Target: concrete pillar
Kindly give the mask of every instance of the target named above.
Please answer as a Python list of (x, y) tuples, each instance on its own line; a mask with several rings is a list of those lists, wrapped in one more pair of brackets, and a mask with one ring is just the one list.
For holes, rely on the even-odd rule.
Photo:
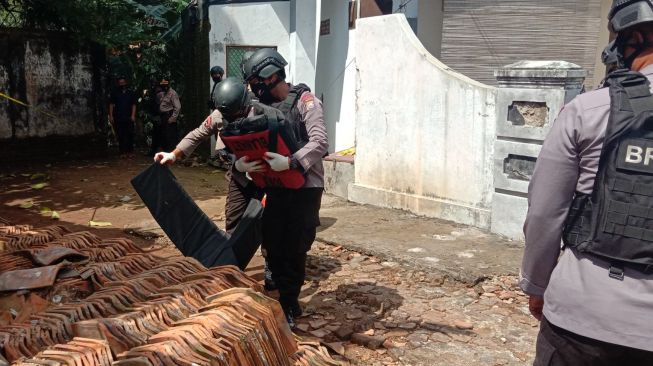
[(319, 8), (320, 2), (315, 0), (304, 0), (300, 1), (292, 0), (290, 6), (291, 14), (290, 18), (291, 24), (289, 36), (290, 48), (290, 52), (288, 56), (290, 81), (294, 83), (305, 83), (314, 90), (315, 86), (316, 64), (318, 38), (316, 36), (316, 30), (320, 27), (315, 14), (320, 12)]
[(587, 73), (580, 66), (562, 61), (520, 61), (495, 71), (498, 85), (496, 109), (497, 113), (497, 132), (494, 156), (494, 192), (491, 217), (491, 231), (515, 239), (523, 239), (522, 227), (527, 210), (527, 195), (528, 185), (542, 144), (550, 129), (552, 123), (562, 107), (580, 93)]
[(419, 2), (418, 7), (417, 36), (428, 51), (434, 56), (439, 59), (441, 55), (441, 51), (443, 27), (444, 0), (424, 0)]

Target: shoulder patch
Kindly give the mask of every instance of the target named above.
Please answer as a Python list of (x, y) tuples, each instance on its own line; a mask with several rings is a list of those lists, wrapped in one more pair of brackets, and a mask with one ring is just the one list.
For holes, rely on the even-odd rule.
[(300, 98), (300, 100), (304, 105), (307, 111), (313, 109), (315, 104), (314, 102), (315, 98), (313, 94), (310, 92), (304, 92)]
[(300, 99), (302, 102), (306, 102), (310, 100), (311, 102), (314, 98), (314, 96), (312, 92), (306, 91), (301, 95)]
[(204, 120), (203, 124), (205, 128), (210, 129), (212, 125), (212, 116), (210, 115)]

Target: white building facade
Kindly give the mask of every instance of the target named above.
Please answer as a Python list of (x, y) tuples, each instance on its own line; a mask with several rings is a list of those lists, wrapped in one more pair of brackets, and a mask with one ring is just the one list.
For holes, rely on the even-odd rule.
[[(491, 41), (492, 37), (482, 29), (480, 39), (452, 33), (451, 18), (476, 19), (476, 11), (487, 4), (461, 0), (284, 0), (263, 2), (247, 0), (211, 0), (209, 9), (211, 65), (224, 65), (228, 75), (239, 76), (243, 51), (263, 47), (275, 47), (289, 62), (286, 72), (289, 83), (306, 83), (324, 103), (324, 111), (331, 152), (357, 147), (354, 167), (339, 170), (334, 162), (329, 165), (336, 174), (326, 178), (330, 185), (339, 186), (337, 194), (356, 202), (400, 209), (488, 229), (519, 240), (526, 209), (525, 190), (544, 136), (562, 104), (579, 92), (586, 77), (598, 77), (601, 67), (594, 64), (594, 54), (607, 38), (603, 31), (587, 36), (580, 64), (553, 62), (503, 63), (495, 67), (510, 77), (508, 82), (493, 75), (486, 83), (477, 82), (484, 77), (468, 78), (442, 59), (455, 56), (453, 38), (464, 42)], [(532, 125), (513, 119), (513, 114), (533, 106), (542, 111), (542, 118)], [(600, 22), (597, 14), (609, 8), (609, 0), (591, 5), (591, 16), (579, 28)], [(582, 0), (551, 0), (566, 9), (568, 18), (575, 17), (574, 3)], [(550, 5), (531, 0), (514, 0), (540, 10)], [(337, 184), (343, 176), (352, 177), (344, 186)], [(477, 22), (469, 26), (483, 27), (484, 22)], [(514, 139), (531, 142), (517, 145)], [(389, 16), (375, 17), (390, 13), (403, 13)], [(561, 54), (561, 60), (574, 62)], [(542, 61), (536, 54), (532, 59)]]

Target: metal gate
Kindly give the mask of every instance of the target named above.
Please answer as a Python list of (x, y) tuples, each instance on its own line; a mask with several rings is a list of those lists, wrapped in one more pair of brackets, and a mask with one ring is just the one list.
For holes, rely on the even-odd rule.
[(242, 68), (241, 66), (244, 61), (244, 57), (259, 49), (264, 48), (272, 48), (276, 50), (277, 46), (248, 46), (237, 45), (233, 46), (226, 46), (226, 68), (225, 72), (228, 77), (236, 77), (243, 81)]

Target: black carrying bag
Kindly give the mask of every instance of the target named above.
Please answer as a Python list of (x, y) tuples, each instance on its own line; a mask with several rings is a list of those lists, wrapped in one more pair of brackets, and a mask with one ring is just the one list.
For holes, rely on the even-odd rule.
[(256, 200), (251, 200), (242, 218), (231, 237), (213, 223), (210, 219), (195, 203), (191, 197), (187, 194), (168, 167), (155, 163), (142, 172), (131, 180), (132, 185), (154, 218), (166, 234), (184, 256), (192, 257), (196, 259), (206, 267), (212, 267), (224, 265), (236, 265), (242, 269), (246, 267), (258, 248), (262, 240), (261, 227), (261, 220), (263, 208), (260, 202)]

